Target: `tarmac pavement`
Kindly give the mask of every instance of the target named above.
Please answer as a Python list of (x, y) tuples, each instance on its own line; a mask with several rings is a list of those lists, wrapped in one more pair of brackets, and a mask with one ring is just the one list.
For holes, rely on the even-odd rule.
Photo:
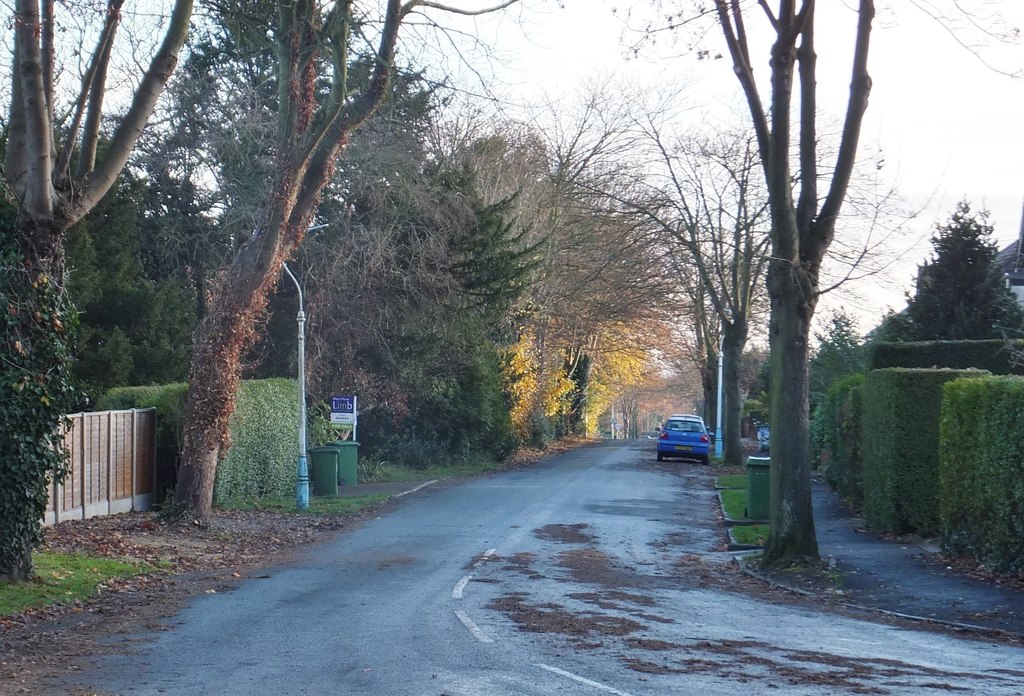
[(1024, 637), (1024, 591), (1000, 586), (962, 575), (945, 565), (939, 555), (939, 544), (933, 540), (884, 539), (867, 530), (862, 519), (843, 505), (836, 494), (829, 490), (825, 482), (815, 481), (813, 485), (814, 515), (820, 555), (824, 558), (832, 556), (843, 575), (843, 586), (847, 601), (851, 604), (938, 622), (1001, 630)]

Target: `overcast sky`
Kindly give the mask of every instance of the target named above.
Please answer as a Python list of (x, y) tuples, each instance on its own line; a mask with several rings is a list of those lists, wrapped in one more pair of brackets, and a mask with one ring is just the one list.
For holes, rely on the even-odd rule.
[[(937, 222), (945, 222), (961, 197), (989, 210), (1000, 247), (1018, 238), (1024, 201), (1024, 78), (1000, 74), (1024, 69), (1024, 45), (992, 42), (972, 52), (959, 45), (944, 26), (914, 7), (915, 3), (952, 12), (952, 0), (881, 0), (872, 41), (869, 69), (874, 83), (862, 138), (864, 151), (882, 152), (884, 173), (919, 215), (908, 223), (900, 245), (906, 255), (884, 282), (873, 280), (858, 293), (865, 325), (888, 306), (902, 308), (902, 293), (912, 286), (916, 266), (930, 254), (929, 235)], [(700, 61), (685, 53), (686, 42), (662, 36), (655, 47), (628, 59), (629, 28), (643, 26), (637, 9), (649, 6), (640, 2), (592, 0), (527, 0), (518, 11), (494, 18), (476, 20), (474, 28), (486, 42), (499, 48), (494, 74), (504, 83), (511, 98), (536, 99), (539, 94), (558, 95), (574, 91), (585, 79), (613, 73), (622, 76), (627, 84), (688, 83), (687, 92), (694, 94), (698, 114), (742, 106), (729, 59)], [(841, 117), (848, 88), (853, 16), (848, 0), (818, 2), (819, 106), (824, 116)], [(1019, 0), (959, 0), (962, 6), (981, 6), (988, 14), (997, 9), (1008, 27), (1024, 28), (1024, 3)], [(967, 27), (957, 29), (960, 39), (979, 44), (984, 35)], [(754, 63), (761, 76), (768, 75), (766, 43)], [(709, 34), (703, 46), (721, 49), (717, 34)]]

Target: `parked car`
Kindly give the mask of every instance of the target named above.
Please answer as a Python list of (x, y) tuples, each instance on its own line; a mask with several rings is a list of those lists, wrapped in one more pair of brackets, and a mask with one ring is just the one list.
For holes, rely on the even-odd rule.
[(710, 438), (703, 420), (700, 416), (685, 414), (677, 414), (669, 417), (661, 429), (657, 446), (657, 460), (662, 461), (667, 457), (676, 457), (688, 459), (696, 459), (705, 464), (708, 464)]

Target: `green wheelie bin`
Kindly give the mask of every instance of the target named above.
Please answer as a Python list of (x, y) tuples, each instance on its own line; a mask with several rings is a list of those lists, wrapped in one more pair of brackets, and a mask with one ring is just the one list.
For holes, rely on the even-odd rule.
[(327, 446), (336, 450), (338, 454), (338, 460), (337, 481), (338, 485), (357, 485), (357, 466), (359, 442), (345, 440), (330, 442)]
[(746, 462), (747, 478), (747, 485), (746, 490), (747, 496), (746, 515), (748, 519), (764, 520), (769, 518), (770, 484), (770, 457), (756, 457), (750, 456)]
[(337, 497), (338, 493), (338, 482), (339, 454), (338, 449), (331, 447), (317, 447), (309, 450), (309, 454), (312, 461), (313, 484), (317, 495)]

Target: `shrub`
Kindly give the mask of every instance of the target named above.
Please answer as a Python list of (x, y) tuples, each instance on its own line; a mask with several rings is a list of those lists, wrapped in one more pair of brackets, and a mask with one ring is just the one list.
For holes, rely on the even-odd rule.
[(869, 525), (884, 532), (899, 533), (910, 531), (931, 534), (939, 531), (939, 423), (942, 399), (942, 385), (959, 377), (978, 377), (989, 373), (972, 370), (890, 368), (868, 372), (862, 385), (862, 447), (864, 502), (864, 517)]
[[(236, 496), (288, 495), (295, 490), (298, 428), (295, 416), (298, 400), (298, 383), (287, 379), (243, 380), (236, 404), (236, 408), (229, 425), (233, 444), (226, 457), (218, 466), (214, 492), (215, 503)], [(158, 498), (174, 489), (181, 446), (187, 385), (182, 382), (167, 385), (113, 388), (96, 403), (97, 410), (112, 410), (155, 407), (157, 411), (157, 430), (156, 434)]]
[(860, 387), (864, 379), (864, 374), (853, 374), (838, 380), (831, 385), (815, 411), (811, 429), (812, 441), (812, 452), (830, 486), (856, 507), (860, 506), (863, 500), (861, 452), (861, 437), (862, 407)]
[(285, 496), (294, 493), (297, 475), (296, 468), (298, 440), (298, 425), (296, 415), (299, 393), (297, 381), (292, 379), (277, 378), (273, 379), (243, 381), (229, 425), (233, 444), (223, 461), (218, 465), (214, 489), (214, 503), (237, 497)]
[(1024, 353), (1024, 341), (988, 340), (965, 340), (959, 341), (881, 342), (871, 347), (868, 369), (880, 369), (893, 367), (916, 368), (948, 368), (961, 369), (974, 368), (987, 371), (997, 375), (1024, 374), (1024, 362), (1014, 365), (1019, 353)]
[(957, 380), (945, 385), (940, 427), (940, 472), (941, 494), (940, 506), (943, 542), (947, 550), (969, 554), (1003, 572), (1024, 573), (1024, 377), (991, 377), (983, 379)]

